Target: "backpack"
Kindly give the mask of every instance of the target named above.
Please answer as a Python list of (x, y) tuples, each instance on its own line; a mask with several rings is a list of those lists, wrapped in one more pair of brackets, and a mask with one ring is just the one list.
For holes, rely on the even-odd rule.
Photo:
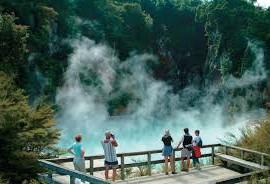
[(190, 135), (184, 135), (183, 147), (187, 149), (189, 151), (193, 150), (192, 149), (192, 146), (190, 146), (192, 143), (192, 136)]

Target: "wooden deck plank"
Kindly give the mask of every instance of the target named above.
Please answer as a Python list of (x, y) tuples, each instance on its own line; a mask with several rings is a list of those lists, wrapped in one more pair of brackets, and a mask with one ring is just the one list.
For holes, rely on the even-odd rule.
[[(186, 172), (182, 172), (175, 175), (173, 175), (155, 174), (151, 176), (147, 176), (135, 178), (128, 179), (123, 181), (118, 181), (115, 183), (120, 184), (185, 184), (190, 183), (195, 184), (199, 183), (204, 184), (213, 184), (218, 180), (228, 178), (235, 176), (240, 176), (241, 174), (231, 170), (218, 166), (206, 166), (208, 167), (203, 167), (200, 171), (193, 169), (188, 173)], [(69, 182), (69, 177), (65, 176), (54, 175), (53, 178), (58, 182), (62, 184), (68, 184)], [(80, 183), (79, 181), (75, 183)]]
[(254, 170), (265, 170), (269, 169), (269, 167), (265, 166), (252, 162), (237, 158), (229, 155), (218, 153), (216, 155), (217, 159), (218, 158), (223, 161), (224, 161), (235, 164), (240, 165), (240, 166)]
[(240, 173), (218, 166), (210, 166), (206, 167), (203, 167), (200, 171), (192, 169), (189, 173), (183, 172), (180, 173), (176, 175), (169, 175), (169, 176), (162, 174), (157, 174), (152, 176), (148, 176), (131, 179), (124, 181), (120, 181), (116, 183), (119, 184), (183, 184), (190, 183), (194, 184), (198, 183), (205, 184), (211, 184), (216, 182), (214, 181), (224, 178), (241, 175), (240, 174)]

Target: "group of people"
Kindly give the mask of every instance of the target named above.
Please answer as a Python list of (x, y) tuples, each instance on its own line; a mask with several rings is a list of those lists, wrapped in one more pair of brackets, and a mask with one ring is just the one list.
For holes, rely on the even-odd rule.
[[(199, 159), (201, 155), (202, 140), (200, 136), (200, 132), (199, 130), (195, 130), (195, 135), (194, 139), (191, 134), (190, 136), (189, 129), (187, 128), (184, 129), (184, 134), (176, 147), (177, 150), (180, 146), (182, 143), (181, 158), (181, 163), (182, 171), (186, 171), (189, 172), (190, 164), (190, 159), (192, 156), (195, 168), (200, 169), (200, 164)], [(170, 159), (172, 174), (176, 174), (175, 170), (174, 151), (173, 147), (172, 146), (173, 139), (170, 134), (169, 130), (166, 130), (164, 136), (162, 137), (162, 141), (164, 144), (162, 155), (164, 156), (165, 164), (165, 174), (168, 175), (168, 162)], [(185, 158), (187, 161), (187, 165), (185, 168)]]
[[(199, 158), (201, 155), (200, 149), (202, 145), (202, 140), (199, 134), (200, 134), (199, 130), (195, 130), (195, 137), (193, 138), (189, 133), (189, 128), (184, 128), (184, 134), (182, 138), (176, 148), (178, 149), (182, 143), (183, 147), (181, 151), (181, 159), (182, 171), (189, 171), (190, 165), (190, 161), (191, 155), (193, 158), (193, 163), (197, 169), (200, 169), (200, 165)], [(109, 131), (105, 131), (105, 139), (100, 142), (103, 148), (105, 160), (104, 159), (105, 173), (105, 177), (107, 181), (109, 177), (109, 169), (113, 169), (112, 180), (115, 181), (116, 177), (116, 170), (118, 166), (118, 163), (115, 146), (116, 148), (118, 145), (114, 135)], [(82, 145), (82, 136), (78, 134), (75, 138), (75, 142), (68, 150), (74, 157), (73, 162), (75, 170), (81, 171), (82, 172), (86, 172), (85, 165), (85, 158), (84, 160), (85, 151)], [(162, 141), (164, 145), (162, 152), (165, 160), (165, 174), (168, 175), (168, 163), (170, 160), (172, 174), (176, 174), (175, 170), (174, 151), (172, 145), (173, 139), (170, 134), (169, 130), (166, 130), (164, 136), (162, 137)], [(187, 161), (187, 166), (185, 169), (185, 158)]]

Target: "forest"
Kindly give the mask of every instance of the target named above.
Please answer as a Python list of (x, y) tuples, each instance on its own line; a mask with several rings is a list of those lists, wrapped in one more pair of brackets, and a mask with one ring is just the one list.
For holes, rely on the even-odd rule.
[[(256, 0), (213, 0), (209, 1), (197, 0), (52, 0), (0, 0), (0, 154), (0, 177), (12, 184), (34, 179), (39, 169), (35, 162), (37, 158), (51, 156), (55, 151), (55, 145), (60, 135), (60, 130), (56, 128), (56, 122), (53, 115), (61, 108), (55, 103), (57, 91), (63, 84), (65, 73), (69, 64), (69, 57), (73, 52), (73, 48), (70, 44), (70, 40), (84, 38), (107, 45), (114, 49), (116, 55), (120, 58), (119, 65), (132, 55), (137, 54), (149, 53), (154, 55), (158, 58), (156, 62), (151, 61), (147, 62), (147, 70), (152, 73), (155, 80), (161, 81), (171, 86), (171, 93), (178, 94), (188, 86), (193, 85), (202, 90), (199, 95), (207, 93), (204, 89), (212, 85), (217, 85), (221, 86), (215, 97), (216, 104), (222, 95), (231, 97), (226, 109), (227, 113), (231, 113), (259, 108), (269, 109), (270, 91), (269, 75), (270, 67), (270, 8), (264, 8), (256, 5)], [(125, 92), (112, 94), (106, 101), (108, 111), (111, 116), (129, 113), (126, 108), (129, 101), (139, 101), (134, 93)], [(266, 141), (266, 147), (257, 147), (256, 135), (248, 131), (235, 143), (270, 153), (269, 134), (261, 133), (261, 129), (269, 131), (269, 120), (258, 126), (258, 134), (261, 139)], [(241, 85), (231, 88), (227, 81), (241, 79), (251, 72), (254, 68), (260, 78), (258, 81)], [(97, 85), (100, 81), (95, 79), (95, 71), (89, 70), (90, 79), (80, 74), (81, 80), (87, 85)], [(263, 60), (262, 69), (257, 69), (259, 48), (262, 49)], [(245, 109), (242, 108), (242, 101), (234, 100), (240, 96), (245, 97)], [(196, 102), (196, 97), (187, 102), (192, 106)], [(118, 91), (117, 83), (112, 91)]]

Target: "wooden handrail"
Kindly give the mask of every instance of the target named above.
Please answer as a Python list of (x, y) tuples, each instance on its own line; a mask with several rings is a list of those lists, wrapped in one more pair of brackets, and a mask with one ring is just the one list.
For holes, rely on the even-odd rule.
[[(118, 153), (117, 156), (118, 158), (119, 156), (121, 161), (119, 167), (121, 170), (121, 179), (124, 180), (125, 178), (125, 168), (144, 166), (146, 165), (148, 169), (148, 174), (151, 175), (151, 165), (156, 164), (164, 163), (164, 159), (158, 160), (151, 160), (151, 155), (153, 154), (157, 154), (162, 153), (162, 149), (157, 149), (159, 150), (141, 151), (136, 152)], [(103, 159), (104, 159), (104, 155), (97, 155), (93, 156), (86, 156), (85, 159), (90, 161), (90, 167), (86, 169), (92, 176), (94, 172), (99, 171), (104, 171), (105, 167), (104, 166), (100, 167), (94, 167), (94, 160)], [(145, 161), (133, 163), (125, 163), (125, 157), (134, 156), (143, 156), (141, 155), (147, 156), (147, 160)], [(214, 148), (220, 146), (220, 144), (213, 144), (209, 145), (205, 145), (201, 147), (204, 148), (211, 148), (211, 153), (206, 154), (202, 154), (201, 158), (202, 157), (212, 157), (212, 163), (214, 163), (214, 156), (215, 158)], [(67, 158), (47, 159), (47, 163), (52, 163), (59, 164), (67, 162), (71, 162), (73, 161), (73, 157), (65, 157)], [(177, 148), (179, 149), (174, 149), (174, 156), (176, 151), (180, 151), (184, 148)], [(176, 161), (180, 160), (180, 158), (175, 158)]]
[(251, 150), (246, 148), (236, 147), (238, 146), (224, 145), (222, 144), (219, 146), (224, 147), (226, 148), (224, 149), (228, 148), (237, 150), (250, 153), (261, 155), (268, 157), (270, 157), (270, 154), (265, 153), (257, 151)]
[[(134, 167), (147, 166), (148, 164), (148, 162), (147, 161), (144, 161), (140, 162), (130, 163), (124, 164), (124, 168), (130, 168)], [(161, 164), (165, 162), (164, 159), (160, 159), (158, 160), (153, 160), (151, 161), (151, 165)], [(93, 171), (95, 172), (100, 171), (104, 171), (105, 169), (104, 165), (99, 167), (94, 167)], [(206, 154), (202, 154), (201, 157), (201, 158), (210, 157), (213, 155), (210, 153)], [(175, 158), (175, 161), (179, 161), (182, 159), (178, 157), (179, 158)], [(119, 166), (119, 169), (121, 169), (121, 163)], [(87, 172), (90, 172), (90, 169), (87, 169)]]
[(91, 175), (85, 174), (85, 173), (74, 170), (64, 167), (61, 166), (57, 164), (44, 160), (38, 160), (40, 165), (41, 166), (46, 169), (50, 171), (49, 174), (48, 178), (51, 178), (52, 180), (52, 176), (51, 172), (55, 172), (59, 174), (65, 175), (69, 175), (70, 177), (70, 184), (74, 184), (75, 182), (75, 178), (81, 179), (81, 180), (89, 182), (92, 184), (109, 184), (109, 182), (105, 180), (95, 177)]
[(240, 155), (241, 159), (244, 159), (244, 153), (248, 152), (247, 153), (255, 154), (260, 156), (260, 165), (263, 166), (264, 166), (265, 161), (265, 157), (269, 157), (270, 159), (270, 154), (267, 154), (262, 152), (251, 150), (246, 148), (236, 147), (238, 146), (225, 145), (221, 144), (221, 147), (225, 147), (225, 154), (228, 154), (228, 150), (229, 148), (232, 149), (240, 151)]
[[(147, 155), (148, 153), (153, 154), (155, 154), (162, 153), (162, 149), (159, 149), (157, 150), (144, 151), (130, 152), (119, 153), (118, 152), (117, 157), (121, 158), (121, 156), (127, 157), (130, 156), (136, 156)], [(60, 163), (71, 162), (72, 162), (74, 157), (73, 156), (69, 156), (67, 157), (57, 158), (47, 159), (45, 160), (49, 161), (60, 164)], [(89, 156), (85, 156), (85, 160), (89, 160), (94, 159), (92, 160), (104, 159), (104, 155), (93, 155)], [(207, 148), (218, 147), (222, 145), (220, 144), (211, 144), (209, 145), (203, 145), (202, 148)], [(181, 148), (177, 148), (179, 149), (174, 149), (174, 151), (180, 151), (183, 149)]]

